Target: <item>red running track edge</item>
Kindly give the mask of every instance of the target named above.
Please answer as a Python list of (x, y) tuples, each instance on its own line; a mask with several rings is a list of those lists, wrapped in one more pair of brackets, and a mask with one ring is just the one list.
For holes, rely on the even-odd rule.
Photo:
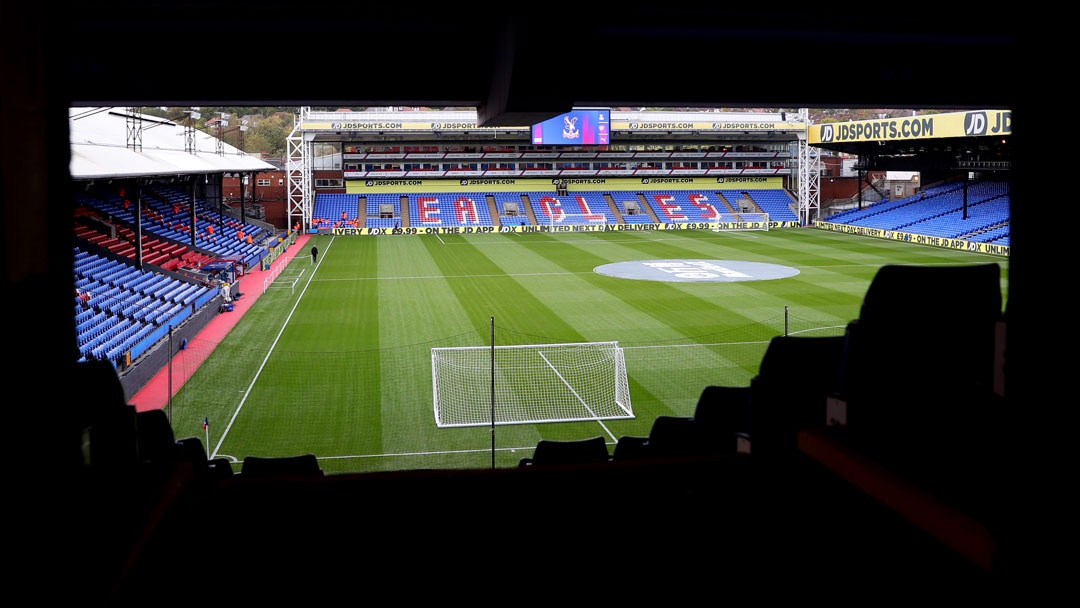
[[(256, 268), (243, 277), (240, 282), (242, 286), (258, 286), (254, 289), (247, 287), (241, 290), (243, 297), (234, 301), (234, 312), (219, 314), (212, 320), (197, 334), (196, 338), (219, 344), (261, 296), (262, 279), (270, 272)], [(168, 366), (167, 364), (135, 395), (129, 400), (129, 404), (135, 406), (137, 413), (166, 407), (169, 397), (168, 390)], [(174, 355), (174, 361), (182, 356), (186, 357), (183, 365), (174, 365), (172, 395), (176, 394), (187, 380), (213, 350), (198, 352), (190, 351)], [(301, 234), (294, 245), (288, 249), (295, 247), (296, 255), (300, 255), (310, 237), (310, 234)]]

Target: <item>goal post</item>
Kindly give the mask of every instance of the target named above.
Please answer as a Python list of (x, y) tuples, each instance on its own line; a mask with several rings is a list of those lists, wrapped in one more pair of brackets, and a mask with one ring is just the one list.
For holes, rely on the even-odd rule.
[(563, 213), (560, 208), (559, 213), (553, 213), (550, 217), (545, 217), (546, 221), (545, 224), (552, 228), (563, 226), (583, 226), (592, 225), (603, 226), (609, 223), (608, 218), (602, 213), (591, 213), (587, 214), (579, 213)]
[(750, 212), (748, 213), (718, 213), (712, 228), (713, 232), (751, 230), (756, 230), (769, 231), (769, 213), (764, 213)]
[(494, 349), (494, 425), (603, 420), (633, 418), (623, 349), (615, 342), (556, 344), (432, 348), (432, 384), (435, 419), (438, 427), (488, 426), (492, 424), (491, 388), (492, 370), (492, 353)]

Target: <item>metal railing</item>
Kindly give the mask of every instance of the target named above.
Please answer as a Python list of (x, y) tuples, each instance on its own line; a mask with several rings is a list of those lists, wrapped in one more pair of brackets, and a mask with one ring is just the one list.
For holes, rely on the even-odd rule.
[[(245, 214), (242, 220), (245, 222), (268, 231), (272, 234), (280, 230), (280, 229), (267, 222), (255, 219), (250, 216)], [(224, 210), (224, 215), (236, 220), (241, 220), (241, 215), (239, 209), (228, 208)]]

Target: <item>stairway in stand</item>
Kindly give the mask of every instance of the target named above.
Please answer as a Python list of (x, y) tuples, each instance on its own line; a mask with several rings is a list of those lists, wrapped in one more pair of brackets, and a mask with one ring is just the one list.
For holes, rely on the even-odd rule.
[(486, 199), (490, 215), (494, 226), (499, 227), (502, 225), (494, 199), (493, 195), (487, 195)]
[(653, 223), (660, 223), (654, 211), (643, 193), (638, 193), (638, 198), (641, 203), (642, 207), (650, 218)]
[(625, 224), (626, 222), (614, 201), (610, 193), (606, 193), (603, 195), (612, 213), (618, 224)]
[(532, 206), (527, 195), (521, 195), (522, 206), (524, 207), (524, 211), (529, 220), (530, 224), (535, 226), (539, 225), (534, 213)]

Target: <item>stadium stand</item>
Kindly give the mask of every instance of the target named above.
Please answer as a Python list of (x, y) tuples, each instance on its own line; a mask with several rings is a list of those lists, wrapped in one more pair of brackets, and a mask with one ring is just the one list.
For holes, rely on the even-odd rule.
[[(772, 340), (762, 360), (759, 374), (751, 382), (750, 387), (726, 387), (710, 386), (703, 390), (692, 417), (661, 416), (656, 419), (648, 437), (620, 437), (611, 460), (619, 462), (648, 459), (696, 457), (736, 452), (739, 437), (750, 440), (755, 458), (769, 460), (791, 458), (797, 451), (797, 434), (799, 430), (823, 425), (827, 396), (840, 388), (839, 365), (844, 344), (844, 338), (777, 337)], [(825, 362), (823, 366), (805, 366), (806, 361)]]
[(604, 463), (609, 461), (608, 451), (603, 437), (599, 436), (588, 439), (572, 441), (539, 440), (532, 458), (524, 458), (519, 462), (519, 467), (544, 466), (559, 466), (596, 463)]
[[(366, 228), (388, 228), (401, 227), (401, 209), (400, 194), (371, 194), (366, 196)], [(392, 205), (393, 212), (390, 217), (383, 217), (381, 210), (382, 205)], [(343, 195), (355, 198), (356, 195)], [(324, 215), (317, 214), (320, 219)]]
[[(843, 337), (780, 337), (772, 339), (762, 359), (758, 375), (750, 381), (750, 438), (755, 458), (780, 459), (789, 458), (797, 452), (797, 435), (799, 430), (824, 425), (827, 397), (839, 390), (841, 383), (839, 373), (844, 344)], [(805, 364), (809, 361), (816, 362), (812, 367)]]
[(195, 482), (205, 486), (211, 486), (233, 476), (233, 472), (230, 462), (225, 458), (208, 459), (206, 449), (200, 439), (195, 436), (174, 441), (179, 446), (178, 455), (179, 461), (192, 464)]
[[(78, 454), (79, 433), (69, 432), (67, 409), (36, 407), (50, 418), (36, 434), (44, 441), (18, 469), (35, 469), (28, 507), (48, 506), (31, 518), (15, 517), (16, 528), (34, 530), (26, 545), (41, 545), (55, 554), (54, 571), (40, 577), (53, 588), (79, 589), (79, 603), (135, 603), (152, 597), (178, 580), (198, 580), (202, 595), (222, 599), (216, 592), (233, 593), (252, 603), (261, 590), (279, 594), (291, 584), (306, 592), (326, 581), (346, 587), (363, 571), (372, 595), (426, 586), (431, 596), (445, 595), (445, 585), (421, 583), (430, 580), (466, 580), (491, 562), (492, 598), (505, 589), (520, 588), (529, 571), (598, 572), (604, 550), (580, 541), (602, 529), (632, 532), (614, 543), (618, 555), (623, 545), (634, 547), (623, 574), (630, 592), (646, 601), (650, 590), (667, 598), (692, 596), (728, 581), (751, 592), (790, 590), (796, 602), (816, 593), (836, 601), (861, 582), (875, 589), (857, 593), (856, 602), (869, 604), (889, 590), (921, 582), (919, 567), (945, 565), (945, 576), (969, 599), (978, 587), (993, 593), (997, 588), (940, 558), (922, 542), (898, 543), (897, 537), (914, 538), (918, 531), (907, 525), (890, 526), (878, 505), (858, 501), (819, 475), (805, 485), (786, 486), (785, 480), (770, 474), (750, 487), (729, 470), (690, 475), (665, 469), (663, 477), (640, 473), (629, 482), (570, 473), (547, 484), (516, 484), (510, 474), (438, 476), (434, 473), (355, 480), (349, 493), (344, 482), (302, 487), (282, 483), (273, 491), (264, 484), (232, 484), (209, 495), (182, 495), (180, 501), (136, 472), (116, 481), (97, 475), (70, 475), (66, 460), (45, 457), (50, 452)], [(747, 31), (741, 46), (751, 53), (762, 48), (774, 57), (793, 57), (809, 46), (855, 48), (866, 38), (867, 22), (886, 34), (874, 42), (874, 52), (848, 53), (849, 72), (866, 76), (866, 82), (847, 88), (855, 103), (873, 102), (881, 92), (896, 91), (909, 103), (928, 97), (962, 108), (968, 99), (1013, 100), (1026, 83), (1015, 83), (1010, 23), (992, 28), (990, 20), (948, 10), (929, 27), (906, 22), (894, 25), (889, 21), (895, 6), (864, 7), (852, 27), (828, 27), (831, 13), (818, 19), (759, 5), (737, 15), (746, 23), (780, 19), (769, 28)], [(17, 19), (11, 28), (16, 60), (5, 60), (5, 68), (15, 70), (12, 106), (28, 108), (27, 119), (11, 120), (12, 131), (26, 142), (25, 155), (41, 170), (25, 172), (26, 191), (40, 190), (34, 172), (56, 183), (68, 162), (66, 150), (41, 163), (47, 151), (63, 149), (62, 123), (40, 118), (36, 108), (60, 107), (69, 100), (67, 90), (80, 99), (104, 98), (103, 91), (122, 97), (128, 73), (156, 74), (155, 66), (212, 65), (222, 57), (219, 45), (175, 45), (176, 51), (117, 53), (129, 37), (114, 35), (154, 23), (154, 38), (164, 40), (187, 31), (205, 15), (172, 24), (164, 10), (83, 18), (84, 13), (46, 10), (26, 28)], [(401, 14), (374, 15), (374, 19), (327, 18), (298, 23), (318, 40), (353, 40), (369, 49), (402, 49), (397, 65), (420, 65), (431, 48), (421, 40), (465, 40), (483, 49), (502, 37), (480, 10), (471, 19), (440, 19), (438, 14), (415, 16), (416, 7), (400, 7)], [(518, 83), (567, 78), (560, 88), (573, 91), (586, 79), (616, 100), (642, 87), (635, 73), (652, 74), (643, 103), (660, 105), (694, 87), (705, 100), (728, 84), (710, 77), (686, 78), (689, 70), (673, 69), (669, 57), (640, 52), (633, 61), (609, 61), (611, 70), (553, 70), (548, 61), (522, 61), (513, 78)], [(607, 48), (660, 48), (669, 41), (679, 41), (684, 58), (704, 56), (717, 40), (699, 36), (703, 20), (691, 22), (673, 8), (659, 8), (647, 24), (637, 12), (598, 21), (610, 37), (602, 40)], [(1014, 500), (989, 501), (1006, 511), (1021, 501), (1025, 506), (1009, 516), (1024, 537), (1044, 539), (1059, 523), (1050, 498), (1009, 484), (1006, 477), (1002, 494), (1014, 494)], [(809, 91), (820, 78), (818, 70), (789, 70), (790, 76), (741, 85), (770, 104), (792, 99), (792, 91)], [(475, 537), (523, 527), (539, 546), (521, 550), (522, 559), (499, 559), (518, 547), (494, 543), (477, 551)], [(383, 69), (363, 86), (377, 102), (380, 90), (398, 96), (418, 79), (406, 70)], [(1011, 563), (1026, 562), (1046, 578), (1058, 580), (1068, 561), (1047, 552), (1019, 551), (1008, 553)], [(1016, 398), (1010, 407), (1019, 426), (1047, 426), (1042, 400)], [(474, 70), (431, 69), (427, 90), (447, 92), (447, 84), (472, 84)], [(311, 78), (297, 97), (309, 96), (316, 104), (340, 94), (340, 78)], [(52, 226), (45, 195), (7, 198), (34, 212), (13, 217)], [(956, 70), (932, 69), (950, 61), (952, 47), (963, 47), (960, 55), (996, 58), (991, 62), (967, 61), (965, 86), (953, 86)], [(139, 80), (140, 99), (167, 99), (174, 79), (154, 76)], [(284, 73), (299, 74), (313, 62), (310, 53), (283, 53)], [(1020, 453), (1016, 467), (1033, 476), (1056, 478), (1053, 486), (1068, 486), (1067, 476), (1056, 477), (1054, 468), (1031, 467)], [(195, 78), (191, 98), (209, 99), (223, 86), (221, 79)], [(50, 377), (65, 373), (59, 358), (22, 357)], [(206, 568), (206, 560), (215, 558), (216, 539), (228, 539), (228, 567)], [(273, 89), (255, 79), (232, 98), (268, 99), (262, 91)], [(544, 30), (538, 25), (510, 39), (508, 47), (526, 48)], [(225, 14), (216, 29), (233, 32), (243, 19)], [(1024, 594), (1037, 595), (1044, 586), (1023, 576)], [(51, 36), (33, 45), (42, 31), (76, 31), (74, 36)], [(40, 283), (12, 283), (19, 292), (39, 293)], [(27, 563), (41, 563), (17, 541), (11, 553), (28, 556)], [(11, 183), (20, 165), (4, 160), (4, 174)], [(1014, 286), (1030, 284), (1017, 263)], [(1010, 343), (1015, 357), (1039, 354)], [(522, 510), (498, 505), (525, 505), (532, 516), (524, 525)], [(579, 40), (590, 40), (591, 33), (583, 18)], [(417, 547), (433, 548), (426, 560), (417, 559)], [(1040, 370), (1040, 379), (1053, 386), (1055, 374)], [(679, 562), (679, 571), (656, 564), (650, 562)], [(411, 572), (401, 573), (401, 565), (422, 562)], [(756, 500), (756, 490), (767, 488), (767, 500)], [(119, 599), (105, 595), (118, 589), (127, 593)], [(489, 87), (461, 86), (464, 91), (485, 91)], [(1016, 331), (1017, 342), (1036, 332)], [(734, 504), (751, 506), (743, 512), (727, 509)], [(1037, 195), (1019, 207), (1034, 209)], [(598, 504), (615, 507), (588, 511), (584, 508)], [(908, 75), (923, 73), (915, 87)], [(377, 521), (380, 525), (353, 525), (359, 521)], [(833, 507), (813, 512), (815, 503)], [(95, 455), (92, 474), (101, 471)], [(800, 32), (799, 36), (775, 35), (779, 32)], [(237, 11), (248, 21), (252, 11)], [(1044, 562), (1052, 562), (1053, 569), (1041, 570)], [(411, 579), (398, 585), (395, 575)], [(64, 88), (47, 84), (68, 81)], [(1011, 380), (1027, 380), (1019, 372)], [(1037, 299), (1016, 297), (1019, 303)], [(1045, 517), (1027, 518), (1036, 511)], [(729, 15), (716, 12), (717, 21)], [(101, 387), (88, 381), (80, 386)]]
[(558, 223), (566, 214), (586, 214), (586, 217), (578, 219), (583, 223), (616, 223), (609, 208), (601, 193), (575, 193), (571, 195), (561, 197), (549, 192), (525, 192), (529, 200), (538, 223), (544, 225), (551, 224), (553, 216)]
[[(366, 228), (390, 228), (402, 226), (401, 195), (408, 198), (409, 223), (411, 227), (436, 226), (492, 226), (493, 222), (487, 203), (488, 196), (494, 201), (501, 225), (517, 225), (529, 222), (523, 196), (540, 225), (550, 224), (552, 212), (558, 217), (569, 214), (582, 223), (618, 223), (605, 196), (610, 196), (625, 224), (649, 223), (653, 221), (640, 205), (635, 193), (625, 191), (603, 192), (583, 191), (561, 196), (551, 192), (477, 192), (461, 195), (443, 193), (421, 194), (371, 194), (366, 196)], [(645, 196), (660, 222), (715, 222), (715, 213), (729, 213), (733, 210), (716, 192), (671, 190), (645, 192)], [(316, 195), (312, 226), (321, 229), (358, 226), (355, 206), (357, 196), (352, 194), (321, 193)], [(775, 209), (778, 221), (798, 221), (789, 207), (791, 197), (782, 190), (763, 190), (752, 195), (762, 199), (762, 204)], [(637, 213), (629, 215), (626, 205), (629, 200), (639, 204)], [(393, 205), (393, 212), (387, 218), (380, 208), (384, 205)], [(507, 208), (508, 203), (517, 204), (517, 215), (511, 215)]]
[[(652, 220), (644, 210), (640, 208), (640, 202), (632, 193), (626, 192), (614, 192), (610, 194), (626, 224), (652, 223)], [(629, 214), (626, 204), (628, 202), (634, 202), (638, 207), (638, 211), (633, 214)]]
[[(244, 224), (208, 209), (205, 201), (197, 200), (195, 239), (195, 246), (204, 251), (189, 251), (179, 255), (180, 261), (170, 265), (172, 270), (181, 265), (198, 267), (214, 257), (239, 256), (248, 267), (255, 264), (269, 252), (261, 243), (272, 235), (266, 230), (248, 223)], [(168, 253), (175, 254), (179, 248), (189, 246), (191, 239), (190, 216), (190, 197), (178, 189), (153, 184), (145, 192), (142, 227), (147, 236), (154, 236), (171, 241), (170, 246), (180, 246)], [(99, 187), (77, 197), (77, 204), (93, 210), (118, 227), (121, 234), (130, 239), (130, 252), (124, 246), (113, 252), (131, 256), (134, 252), (134, 207), (129, 200), (112, 193), (105, 193)], [(253, 243), (249, 244), (236, 237), (241, 230), (245, 236), (252, 235)], [(105, 246), (111, 250), (123, 243), (114, 242)]]
[[(570, 195), (569, 207), (564, 201), (563, 208), (568, 213), (583, 213), (588, 215), (594, 215), (598, 214), (603, 216), (603, 222), (614, 224), (616, 220), (612, 213), (608, 204), (602, 193), (598, 192), (581, 192)], [(590, 221), (586, 216), (586, 221)]]
[[(850, 424), (897, 439), (921, 425), (928, 411), (933, 413), (936, 424), (960, 428), (965, 418), (952, 416), (959, 404), (980, 402), (992, 391), (994, 327), (1001, 315), (1000, 269), (996, 263), (977, 266), (947, 267), (884, 266), (877, 273), (864, 298), (859, 317), (847, 326), (842, 363), (842, 387), (840, 393), (848, 403)], [(965, 356), (957, 357), (948, 349), (924, 348), (930, 343), (964, 345)], [(963, 293), (963, 298), (922, 298), (910, 288), (918, 284), (918, 293)], [(918, 382), (910, 382), (912, 361), (918, 361)], [(902, 343), (884, 344), (885, 336), (906, 336)]]
[[(865, 295), (858, 319), (847, 325), (841, 364), (841, 386), (838, 395), (846, 409), (846, 426), (838, 433), (819, 432), (800, 436), (800, 443), (822, 460), (863, 467), (866, 459), (872, 459), (879, 472), (864, 487), (906, 487), (901, 480), (918, 480), (918, 490), (896, 493), (889, 501), (947, 544), (988, 569), (994, 564), (1001, 513), (994, 508), (1002, 500), (1002, 477), (1008, 474), (1013, 453), (1003, 447), (1013, 442), (1014, 420), (1001, 397), (993, 392), (995, 327), (1001, 318), (1000, 269), (996, 263), (977, 266), (937, 267), (889, 266), (881, 267)], [(963, 293), (963, 298), (925, 298), (928, 293)], [(836, 456), (844, 451), (860, 453), (859, 459)], [(931, 505), (924, 510), (911, 510), (912, 502)], [(853, 474), (845, 464), (850, 479), (867, 479)]]
[(202, 488), (209, 488), (233, 475), (230, 463), (224, 458), (208, 460), (201, 440), (195, 437), (176, 440), (166, 414), (163, 410), (136, 413), (135, 408), (125, 404), (122, 387), (116, 373), (108, 363), (103, 361), (86, 361), (76, 365), (73, 379), (78, 386), (94, 386), (97, 390), (84, 394), (84, 416), (90, 429), (88, 447), (90, 460), (99, 473), (142, 470), (144, 475), (160, 476), (169, 472), (168, 467), (184, 462), (191, 470), (195, 484)]
[(1009, 220), (1009, 198), (1003, 195), (995, 198), (969, 203), (967, 218), (963, 218), (963, 209), (951, 209), (938, 212), (928, 218), (900, 226), (898, 230), (948, 238), (963, 238), (996, 227)]
[(963, 218), (963, 185), (949, 184), (928, 188), (918, 195), (894, 201), (884, 201), (860, 210), (850, 210), (828, 217), (830, 222), (950, 238), (962, 238), (978, 241), (1008, 245), (1008, 224), (1010, 220), (1010, 200), (1007, 183), (988, 181), (970, 185), (968, 189), (968, 218)]
[[(358, 195), (354, 194), (330, 193), (318, 193), (315, 198), (312, 214), (313, 220), (311, 225), (315, 228), (327, 228), (341, 226), (354, 226), (358, 219), (359, 208)], [(367, 211), (370, 220), (372, 214), (371, 201), (369, 196)], [(377, 204), (374, 213), (375, 218), (379, 217)]]
[(733, 442), (726, 442), (721, 435), (711, 433), (709, 428), (700, 424), (692, 417), (658, 416), (654, 421), (648, 437), (623, 436), (617, 441), (612, 458), (613, 462), (699, 457), (733, 451), (734, 446)]
[[(521, 225), (524, 221), (525, 225), (529, 223), (527, 214), (521, 197), (521, 193), (511, 192), (497, 192), (489, 194), (493, 197), (501, 221), (503, 225)], [(513, 203), (516, 208), (516, 212), (512, 215), (507, 211), (506, 203)]]
[(291, 457), (274, 458), (258, 457), (248, 457), (244, 459), (240, 475), (246, 478), (263, 477), (322, 477), (323, 473), (316, 458), (313, 454)]
[(136, 270), (133, 266), (76, 249), (74, 271), (77, 294), (75, 299), (76, 339), (82, 361), (92, 359), (131, 363), (166, 334), (168, 327), (177, 325), (219, 293), (216, 287), (202, 286), (153, 272)]
[[(791, 208), (795, 201), (784, 191), (772, 189), (741, 191), (742, 196), (748, 198), (756, 204), (764, 213), (768, 213), (770, 221), (798, 221), (798, 217)], [(734, 201), (726, 193), (735, 191), (721, 191), (729, 202)]]
[[(134, 259), (136, 254), (134, 231), (124, 226), (119, 226), (103, 218), (93, 209), (81, 208), (76, 210), (75, 227), (75, 235), (77, 239), (94, 244), (124, 257)], [(215, 256), (188, 250), (188, 246), (163, 238), (154, 238), (145, 234), (142, 238), (142, 255), (143, 263), (157, 266), (167, 270), (175, 270), (181, 266), (197, 267)], [(112, 233), (116, 234), (117, 238), (109, 238)]]
[(882, 201), (868, 205), (863, 209), (851, 209), (829, 216), (828, 220), (832, 222), (855, 225), (864, 225), (856, 222), (875, 216), (887, 213), (905, 206), (912, 205), (924, 200), (947, 194), (962, 187), (955, 184), (947, 184), (925, 188), (919, 195), (891, 201)]
[(649, 191), (645, 196), (657, 217), (662, 222), (674, 223), (703, 222), (716, 221), (717, 214), (728, 212), (725, 207), (715, 194), (702, 191), (670, 190), (663, 191)]
[(464, 195), (434, 193), (432, 194), (408, 194), (410, 226), (415, 227), (438, 226), (493, 226), (484, 193), (471, 193)]

